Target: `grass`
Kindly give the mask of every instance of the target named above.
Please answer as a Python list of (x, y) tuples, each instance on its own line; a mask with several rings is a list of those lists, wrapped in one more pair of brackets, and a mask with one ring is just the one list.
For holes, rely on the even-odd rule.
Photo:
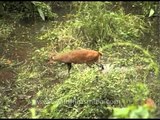
[[(126, 108), (131, 105), (139, 105), (144, 100), (149, 97), (153, 98), (157, 103), (160, 95), (156, 92), (159, 90), (159, 83), (156, 78), (159, 71), (159, 67), (155, 59), (155, 56), (138, 44), (140, 39), (146, 29), (146, 25), (142, 17), (130, 14), (126, 15), (122, 9), (115, 11), (110, 11), (109, 6), (113, 3), (107, 2), (77, 2), (76, 14), (72, 15), (70, 19), (64, 22), (58, 23), (54, 22), (53, 27), (44, 33), (40, 33), (37, 37), (37, 41), (44, 41), (48, 43), (43, 47), (34, 49), (32, 53), (30, 53), (24, 63), (22, 63), (15, 67), (13, 66), (15, 73), (14, 82), (9, 84), (8, 85), (11, 90), (9, 93), (1, 88), (4, 94), (0, 94), (2, 98), (0, 116), (4, 118), (108, 118), (112, 116), (114, 108), (121, 107)], [(67, 75), (67, 68), (62, 64), (58, 64), (48, 65), (46, 61), (51, 53), (60, 52), (66, 52), (66, 51), (78, 48), (78, 47), (89, 48), (103, 52), (102, 64), (108, 69), (100, 72), (98, 68), (89, 68), (84, 65), (74, 65), (70, 76)], [(156, 74), (152, 77), (149, 77), (152, 70)], [(6, 65), (7, 60), (2, 59), (1, 62)]]

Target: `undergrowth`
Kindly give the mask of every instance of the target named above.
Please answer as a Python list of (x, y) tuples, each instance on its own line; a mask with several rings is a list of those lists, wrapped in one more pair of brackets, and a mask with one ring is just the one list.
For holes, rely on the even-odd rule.
[[(8, 102), (6, 106), (2, 108), (3, 112), (5, 109), (6, 118), (18, 117), (25, 118), (108, 118), (114, 115), (114, 108), (120, 107), (127, 108), (127, 106), (134, 105), (139, 106), (146, 98), (151, 97), (157, 102), (159, 96), (157, 92), (159, 89), (159, 82), (156, 81), (159, 73), (159, 67), (155, 58), (150, 52), (138, 44), (140, 39), (143, 35), (144, 31), (148, 30), (142, 16), (133, 15), (124, 13), (123, 8), (116, 11), (110, 10), (112, 3), (110, 2), (78, 2), (74, 4), (77, 5), (75, 14), (71, 15), (71, 19), (67, 20), (68, 21), (58, 23), (54, 22), (53, 28), (44, 33), (42, 33), (37, 36), (37, 40), (42, 41), (46, 41), (48, 44), (44, 47), (37, 49), (28, 55), (28, 59), (17, 67), (16, 68), (13, 89), (10, 93), (13, 95), (9, 96), (6, 96), (2, 98), (3, 103)], [(90, 68), (85, 65), (74, 65), (70, 75), (67, 74), (67, 69), (66, 65), (57, 63), (50, 65), (46, 63), (51, 53), (64, 52), (79, 48), (88, 48), (101, 51), (103, 54), (101, 61), (105, 68), (105, 70), (101, 71), (97, 68)], [(155, 89), (151, 87), (155, 85)]]

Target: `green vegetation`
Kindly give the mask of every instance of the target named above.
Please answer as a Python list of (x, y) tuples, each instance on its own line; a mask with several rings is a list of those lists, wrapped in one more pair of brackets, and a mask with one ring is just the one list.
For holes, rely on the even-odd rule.
[(153, 115), (154, 110), (152, 109), (147, 108), (147, 106), (143, 105), (144, 106), (139, 106), (131, 105), (133, 106), (129, 106), (125, 108), (114, 108), (113, 117), (111, 118), (145, 118), (143, 119), (147, 118), (151, 118), (155, 117)]
[[(6, 43), (1, 45), (0, 52), (1, 57), (0, 60), (0, 96), (1, 100), (0, 105), (0, 117), (3, 118), (151, 118), (153, 117), (158, 118), (160, 115), (159, 103), (160, 97), (159, 90), (159, 74), (160, 68), (158, 62), (159, 48), (156, 36), (157, 28), (153, 27), (156, 23), (151, 19), (157, 12), (158, 2), (39, 2), (35, 1), (29, 2), (3, 2), (0, 2), (1, 11), (0, 14), (1, 19), (0, 23), (1, 27), (0, 38), (0, 42)], [(51, 54), (69, 51), (78, 48), (88, 48), (97, 50), (103, 53), (101, 61), (105, 69), (100, 72), (98, 67), (90, 68), (84, 64), (74, 64), (70, 75), (67, 74), (67, 69), (66, 65), (57, 63), (51, 64), (47, 64), (47, 60)], [(152, 98), (158, 106), (152, 110), (144, 105), (144, 101), (148, 98)], [(23, 31), (25, 25), (30, 27), (23, 34), (16, 31)], [(126, 12), (129, 6), (132, 6), (130, 13)], [(134, 11), (139, 7), (140, 15)], [(28, 23), (27, 20), (35, 22)], [(34, 28), (32, 24), (38, 25)], [(6, 21), (9, 15), (9, 22)], [(20, 52), (15, 52), (18, 48)], [(58, 11), (63, 11), (63, 14)]]

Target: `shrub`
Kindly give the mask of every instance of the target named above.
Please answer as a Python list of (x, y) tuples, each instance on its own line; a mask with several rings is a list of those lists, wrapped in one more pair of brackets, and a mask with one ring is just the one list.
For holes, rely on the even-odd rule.
[[(100, 74), (99, 71), (86, 69), (80, 72), (75, 72), (61, 84), (56, 85), (53, 89), (54, 90), (42, 92), (42, 96), (45, 94), (52, 94), (52, 97), (46, 97), (45, 101), (46, 104), (48, 100), (47, 98), (50, 98), (49, 103), (41, 112), (40, 117), (47, 118), (108, 118), (112, 113), (112, 112), (109, 108), (109, 107), (120, 106), (125, 106), (143, 100), (148, 94), (147, 86), (144, 84), (140, 82), (138, 82), (134, 80), (128, 80), (126, 75), (118, 72), (119, 71), (106, 74)], [(44, 98), (39, 97), (39, 100)]]

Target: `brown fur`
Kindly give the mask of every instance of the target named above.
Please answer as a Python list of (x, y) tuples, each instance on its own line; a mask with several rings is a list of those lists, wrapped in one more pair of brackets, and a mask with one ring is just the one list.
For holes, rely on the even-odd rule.
[[(70, 52), (56, 55), (51, 56), (51, 58), (49, 62), (47, 63), (53, 63), (54, 61), (58, 61), (64, 63), (66, 63), (68, 67), (68, 72), (69, 74), (71, 67), (72, 69), (72, 65), (71, 65), (72, 63), (77, 64), (81, 64), (85, 63), (89, 66), (94, 63), (97, 62), (99, 62), (100, 58), (101, 55), (102, 57), (102, 53), (99, 52), (94, 50), (80, 49), (76, 49), (78, 50), (74, 50)], [(102, 64), (101, 67), (103, 69), (104, 69)]]
[(77, 64), (90, 63), (94, 63), (98, 61), (100, 57), (101, 55), (102, 57), (102, 53), (92, 50), (82, 49), (80, 50), (74, 50), (68, 53), (60, 54), (52, 57), (52, 60), (55, 61), (59, 61), (65, 63), (73, 63)]

